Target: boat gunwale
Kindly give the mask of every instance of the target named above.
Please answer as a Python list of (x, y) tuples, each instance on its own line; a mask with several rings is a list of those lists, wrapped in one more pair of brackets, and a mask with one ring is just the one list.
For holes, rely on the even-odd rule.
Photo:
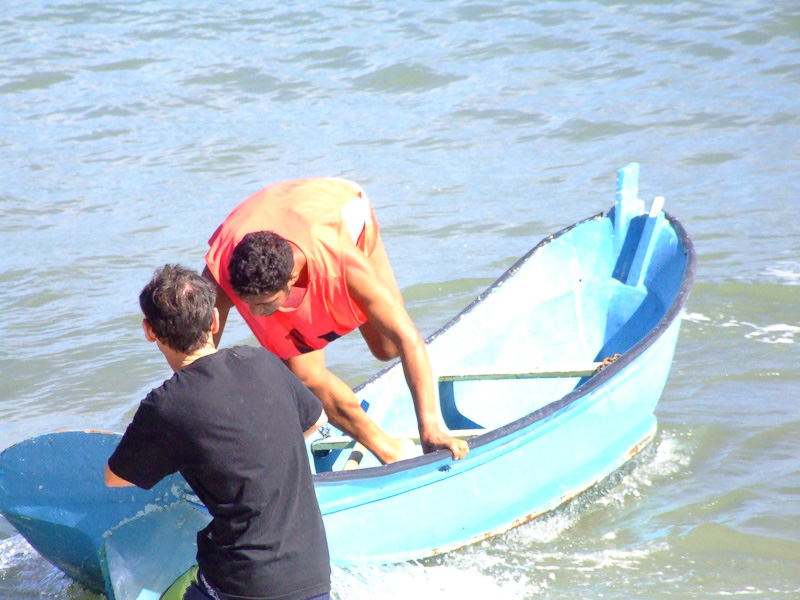
[[(598, 388), (623, 370), (657, 341), (679, 316), (688, 298), (696, 273), (696, 254), (693, 242), (678, 219), (665, 211), (664, 216), (673, 228), (687, 259), (686, 268), (679, 288), (671, 304), (657, 324), (632, 347), (621, 356), (577, 388), (556, 400), (511, 422), (470, 439), (468, 443), (471, 450), (475, 449), (511, 435), (562, 410)], [(442, 449), (435, 452), (390, 464), (345, 471), (328, 471), (312, 474), (315, 484), (334, 483), (384, 477), (438, 462), (452, 462), (452, 453), (448, 450)], [(449, 321), (424, 340), (427, 345), (446, 332), (520, 270), (522, 266), (543, 248), (582, 224), (592, 221), (610, 217), (610, 212), (601, 212), (572, 224), (544, 238), (503, 273), (499, 278)], [(396, 360), (354, 388), (355, 394), (383, 376), (400, 362)], [(469, 456), (460, 460), (469, 461)]]

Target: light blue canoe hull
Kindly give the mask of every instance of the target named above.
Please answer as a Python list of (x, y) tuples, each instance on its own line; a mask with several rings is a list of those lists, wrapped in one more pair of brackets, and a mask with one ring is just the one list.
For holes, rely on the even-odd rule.
[[(501, 533), (555, 508), (602, 480), (631, 458), (653, 438), (656, 430), (655, 399), (643, 400), (642, 396), (662, 387), (666, 373), (650, 364), (672, 353), (671, 347), (644, 354), (640, 363), (631, 367), (638, 375), (625, 377), (509, 435), (487, 434), (488, 441), (472, 449), (467, 459), (458, 462), (444, 461), (417, 467), (414, 471), (376, 477), (369, 485), (344, 482), (317, 482), (317, 490), (325, 520), (332, 560), (340, 564), (374, 562), (393, 562), (439, 554)], [(649, 391), (642, 389), (638, 376), (647, 378)], [(677, 321), (669, 337), (677, 335)]]
[[(313, 450), (322, 438), (309, 439), (309, 453), (333, 562), (340, 565), (401, 561), (435, 555), (496, 535), (555, 508), (602, 480), (630, 459), (656, 435), (655, 409), (667, 380), (679, 332), (681, 312), (694, 279), (695, 261), (693, 246), (680, 224), (655, 206), (647, 215), (637, 195), (638, 165), (632, 164), (619, 172), (616, 204), (609, 214), (592, 217), (544, 240), (453, 320), (426, 341), (435, 378), (472, 370), (526, 372), (568, 363), (593, 364), (619, 354), (617, 359), (592, 376), (508, 378), (483, 377), (439, 383), (438, 400), (443, 421), (451, 430), (478, 429), (482, 433), (470, 440), (470, 454), (457, 462), (445, 450), (384, 467), (368, 455), (356, 471), (342, 471), (350, 450)], [(160, 484), (155, 492), (134, 491), (124, 497), (102, 485), (102, 467), (119, 436), (79, 432), (33, 438), (0, 454), (0, 510), (42, 555), (86, 586), (118, 600), (154, 598), (194, 561), (194, 534), (209, 521), (206, 511), (190, 499), (180, 475)], [(417, 434), (413, 407), (400, 365), (395, 363), (354, 390), (374, 420), (390, 433), (400, 437)], [(36, 491), (41, 484), (57, 491), (43, 495)]]
[[(507, 530), (556, 507), (608, 476), (651, 440), (656, 430), (654, 411), (666, 383), (679, 333), (681, 311), (694, 278), (695, 260), (692, 244), (679, 224), (656, 208), (650, 217), (636, 196), (638, 166), (630, 165), (619, 174), (617, 202), (610, 214), (583, 221), (543, 241), (461, 314), (426, 341), (435, 376), (471, 369), (524, 371), (566, 362), (592, 363), (620, 353), (620, 358), (589, 379), (574, 377), (465, 381), (440, 387), (441, 414), (451, 428), (485, 428), (486, 433), (471, 440), (469, 456), (455, 463), (444, 451), (387, 467), (362, 468), (355, 473), (338, 471), (347, 455), (325, 459), (334, 472), (317, 474), (316, 484), (334, 562), (347, 564), (412, 559), (444, 552)], [(372, 417), (387, 430), (400, 435), (413, 435), (415, 425), (400, 367), (396, 364), (355, 390), (369, 404)]]

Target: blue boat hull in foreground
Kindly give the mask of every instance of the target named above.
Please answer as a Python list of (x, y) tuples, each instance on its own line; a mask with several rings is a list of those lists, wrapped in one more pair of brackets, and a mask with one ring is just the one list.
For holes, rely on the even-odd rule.
[[(662, 211), (660, 198), (647, 213), (637, 195), (638, 165), (632, 164), (619, 172), (616, 204), (611, 211), (576, 224), (541, 242), (459, 315), (427, 340), (443, 421), (452, 430), (470, 439), (470, 455), (457, 462), (445, 450), (382, 467), (368, 454), (356, 469), (346, 470), (353, 442), (335, 435), (310, 439), (309, 449), (333, 562), (340, 565), (400, 561), (439, 554), (498, 534), (553, 509), (607, 477), (650, 442), (657, 431), (654, 410), (666, 383), (679, 331), (681, 314), (695, 275), (694, 247), (680, 224)], [(110, 434), (74, 433), (39, 437), (6, 450), (0, 460), (0, 510), (43, 556), (89, 587), (119, 600), (154, 598), (194, 560), (194, 533), (209, 520), (205, 510), (192, 499), (179, 475), (161, 484), (156, 492), (106, 490), (102, 485), (102, 467), (118, 437)], [(396, 437), (415, 437), (416, 421), (401, 367), (395, 363), (354, 390), (374, 420)], [(56, 451), (81, 468), (47, 467)], [(63, 539), (81, 539), (77, 550), (65, 553)], [(54, 490), (37, 494), (37, 486)]]

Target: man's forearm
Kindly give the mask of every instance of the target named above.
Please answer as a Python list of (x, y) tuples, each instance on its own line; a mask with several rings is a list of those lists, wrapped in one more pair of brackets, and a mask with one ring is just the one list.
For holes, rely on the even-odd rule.
[(420, 433), (432, 429), (439, 429), (438, 413), (436, 409), (431, 366), (424, 343), (420, 336), (418, 339), (406, 344), (400, 344), (400, 357), (405, 376), (414, 405)]
[(108, 487), (126, 487), (133, 486), (134, 484), (116, 475), (110, 468), (106, 463), (104, 473), (105, 485)]

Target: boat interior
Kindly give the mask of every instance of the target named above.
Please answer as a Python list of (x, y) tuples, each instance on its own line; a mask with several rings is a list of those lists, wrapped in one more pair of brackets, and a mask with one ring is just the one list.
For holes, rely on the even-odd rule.
[[(456, 435), (467, 438), (504, 426), (559, 399), (582, 385), (605, 363), (626, 352), (651, 331), (667, 311), (683, 276), (679, 261), (674, 260), (675, 252), (682, 252), (677, 235), (662, 211), (662, 199), (656, 199), (648, 215), (639, 202), (634, 215), (622, 213), (619, 201), (608, 214), (583, 221), (538, 245), (471, 305), (427, 341), (442, 424)], [(394, 436), (417, 440), (417, 454), (421, 454), (413, 406), (399, 363), (355, 390), (366, 410), (381, 427)], [(353, 441), (333, 430), (333, 437), (311, 440), (310, 450), (316, 472), (378, 466), (378, 460), (365, 450), (353, 449)], [(619, 221), (624, 217), (627, 222), (620, 239)]]

